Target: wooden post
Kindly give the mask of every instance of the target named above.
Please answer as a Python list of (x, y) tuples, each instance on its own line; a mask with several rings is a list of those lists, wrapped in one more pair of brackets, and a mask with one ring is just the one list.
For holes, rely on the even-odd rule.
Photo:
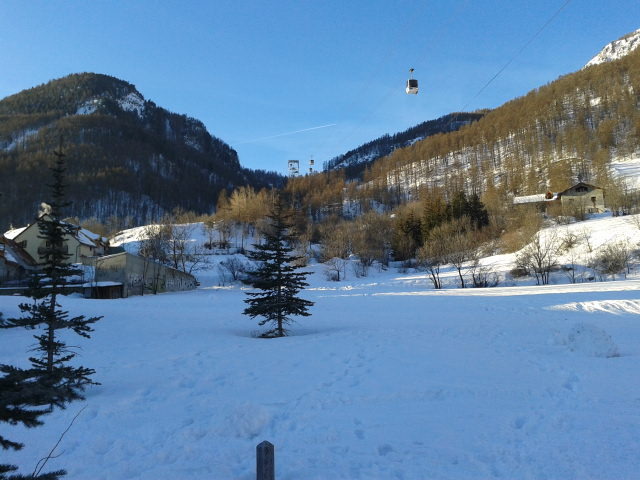
[(267, 441), (264, 441), (256, 446), (256, 480), (275, 480), (275, 470), (274, 449), (274, 445)]

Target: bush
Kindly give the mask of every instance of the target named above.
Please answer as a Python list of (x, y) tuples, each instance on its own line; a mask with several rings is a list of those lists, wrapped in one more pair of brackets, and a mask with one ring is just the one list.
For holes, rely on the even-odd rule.
[(246, 276), (247, 270), (247, 264), (242, 260), (236, 257), (231, 257), (219, 263), (218, 268), (223, 284), (229, 278), (233, 281), (243, 280)]
[(341, 258), (335, 257), (325, 262), (325, 276), (327, 280), (332, 281), (339, 281), (346, 278), (346, 267), (347, 261)]
[(470, 272), (473, 286), (476, 288), (485, 288), (494, 287), (498, 285), (500, 281), (499, 275), (488, 266), (482, 266), (477, 258), (470, 268)]
[(525, 271), (530, 272), (535, 277), (537, 285), (549, 285), (550, 273), (557, 265), (557, 259), (558, 241), (555, 232), (552, 231), (543, 236), (540, 232), (535, 235), (533, 239), (516, 257), (516, 268)]
[(617, 274), (624, 274), (628, 270), (631, 257), (631, 251), (628, 242), (624, 241), (620, 241), (616, 243), (607, 245), (600, 249), (599, 253), (595, 256), (592, 262), (592, 267), (601, 277), (608, 276), (614, 276)]
[(575, 247), (580, 244), (580, 239), (578, 235), (572, 232), (566, 232), (560, 240), (560, 248), (559, 246), (561, 252), (567, 252)]

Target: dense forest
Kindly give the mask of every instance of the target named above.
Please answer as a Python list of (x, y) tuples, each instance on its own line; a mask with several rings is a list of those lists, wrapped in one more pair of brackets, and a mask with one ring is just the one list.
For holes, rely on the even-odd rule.
[(220, 190), (248, 184), (257, 188), (282, 185), (284, 178), (274, 173), (248, 170), (241, 167), (235, 151), (224, 142), (210, 135), (199, 120), (169, 112), (145, 99), (131, 84), (110, 76), (86, 73), (72, 75), (24, 91), (0, 101), (0, 229), (32, 221), (46, 194), (52, 151), (61, 144), (67, 160), (68, 195), (73, 202), (73, 212), (80, 218), (94, 217), (103, 221), (112, 216), (127, 219), (127, 224), (138, 224), (150, 221), (177, 207), (202, 213), (212, 212)]
[(500, 196), (503, 202), (510, 195), (523, 195), (563, 190), (580, 179), (610, 189), (616, 187), (611, 168), (612, 159), (624, 159), (637, 152), (640, 144), (640, 49), (632, 53), (616, 61), (588, 67), (578, 72), (564, 76), (490, 112), (480, 120), (451, 133), (435, 135), (399, 150), (372, 165), (365, 174), (365, 183), (375, 185), (381, 191), (394, 193), (393, 200), (396, 204), (417, 197), (420, 188), (439, 186), (449, 192), (464, 191), (486, 196)]
[(404, 131), (392, 135), (388, 134), (366, 143), (324, 163), (324, 170), (332, 170), (343, 169), (347, 178), (352, 179), (361, 178), (366, 168), (379, 159), (384, 157), (399, 149), (436, 134), (451, 132), (480, 119), (489, 111), (484, 110), (479, 112), (467, 113), (461, 112), (448, 114), (435, 120), (426, 121)]

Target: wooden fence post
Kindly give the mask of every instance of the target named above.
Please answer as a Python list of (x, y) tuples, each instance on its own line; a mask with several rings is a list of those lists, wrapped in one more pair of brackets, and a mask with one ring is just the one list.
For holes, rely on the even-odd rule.
[(274, 449), (274, 445), (267, 441), (264, 441), (256, 446), (256, 480), (275, 480), (275, 470)]

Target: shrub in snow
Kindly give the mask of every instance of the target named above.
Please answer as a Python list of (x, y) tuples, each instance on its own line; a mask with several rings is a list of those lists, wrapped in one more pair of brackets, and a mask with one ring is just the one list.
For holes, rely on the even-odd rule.
[(555, 232), (548, 232), (545, 236), (539, 232), (534, 236), (532, 241), (516, 255), (516, 269), (532, 273), (536, 280), (536, 285), (545, 285), (549, 284), (550, 274), (552, 270), (557, 264), (557, 255), (559, 243)]
[(356, 259), (352, 264), (352, 269), (354, 274), (357, 278), (366, 277), (368, 276), (368, 272), (370, 267), (369, 263), (360, 259)]
[(567, 230), (560, 240), (560, 252), (565, 253), (570, 251), (580, 243), (580, 238), (577, 234)]
[(474, 263), (469, 267), (472, 283), (475, 288), (483, 288), (494, 287), (498, 285), (500, 281), (499, 275), (488, 266), (481, 265), (479, 259), (475, 259)]
[(590, 356), (606, 358), (616, 357), (620, 356), (618, 348), (609, 334), (605, 331), (595, 326), (584, 323), (579, 323), (572, 327), (566, 339), (565, 343), (570, 351), (581, 353)]
[(601, 248), (597, 255), (593, 257), (592, 267), (601, 277), (610, 276), (614, 276), (617, 274), (623, 274), (628, 271), (628, 266), (632, 256), (632, 252), (630, 247), (628, 241), (622, 240), (612, 244), (608, 244)]
[(247, 269), (247, 265), (244, 261), (237, 257), (231, 257), (227, 259), (222, 261), (218, 265), (218, 269), (222, 283), (227, 283), (228, 279), (235, 281), (240, 280), (246, 276)]
[(398, 272), (404, 274), (408, 273), (409, 271), (418, 267), (418, 265), (415, 259), (410, 259), (406, 260), (403, 260), (398, 267)]
[(442, 289), (442, 282), (440, 278), (440, 272), (441, 268), (446, 262), (444, 245), (440, 242), (432, 241), (426, 241), (424, 246), (418, 249), (417, 254), (417, 258), (420, 266), (426, 270), (435, 289)]
[(516, 266), (516, 267), (510, 270), (509, 273), (513, 278), (521, 278), (529, 276), (529, 272), (527, 268), (524, 266)]
[(346, 279), (346, 270), (347, 260), (335, 257), (325, 262), (325, 276), (327, 280), (332, 281), (338, 281)]

